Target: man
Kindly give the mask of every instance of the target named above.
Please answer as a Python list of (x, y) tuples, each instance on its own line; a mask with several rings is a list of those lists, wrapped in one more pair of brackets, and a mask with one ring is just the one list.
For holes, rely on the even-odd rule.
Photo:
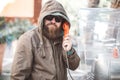
[[(63, 23), (67, 22), (69, 25), (70, 27), (70, 23), (65, 11), (62, 5), (56, 1), (55, 0), (51, 0), (47, 2), (46, 2), (41, 11), (38, 23), (39, 23), (38, 27), (36, 29), (29, 31), (22, 35), (19, 39), (17, 48), (13, 63), (11, 75), (11, 80), (67, 80), (67, 67), (68, 67), (71, 69), (71, 70), (75, 70), (79, 65), (80, 58), (79, 57), (76, 52), (72, 47), (71, 41), (69, 35), (68, 35), (65, 37), (63, 37), (64, 31), (62, 27), (63, 25)], [(68, 60), (69, 66), (68, 66), (67, 65), (67, 59), (68, 57)], [(66, 55), (67, 53), (67, 58), (66, 59)]]

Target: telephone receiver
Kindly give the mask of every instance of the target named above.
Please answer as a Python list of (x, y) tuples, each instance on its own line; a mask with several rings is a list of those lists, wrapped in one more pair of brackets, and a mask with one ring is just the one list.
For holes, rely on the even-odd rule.
[(63, 27), (64, 33), (64, 37), (66, 37), (69, 33), (69, 27), (70, 29), (68, 22), (64, 22)]
[[(69, 33), (69, 27), (70, 29), (68, 22), (66, 22), (64, 23), (63, 24), (64, 35), (63, 38), (65, 38)], [(64, 45), (64, 47), (67, 47), (69, 45)]]

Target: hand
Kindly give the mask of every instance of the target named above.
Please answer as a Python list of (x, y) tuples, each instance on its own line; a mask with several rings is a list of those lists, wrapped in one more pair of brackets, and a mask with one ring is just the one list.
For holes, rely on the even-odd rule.
[(69, 51), (71, 49), (72, 45), (71, 37), (68, 35), (66, 35), (63, 39), (63, 43), (62, 44), (63, 48), (65, 51)]

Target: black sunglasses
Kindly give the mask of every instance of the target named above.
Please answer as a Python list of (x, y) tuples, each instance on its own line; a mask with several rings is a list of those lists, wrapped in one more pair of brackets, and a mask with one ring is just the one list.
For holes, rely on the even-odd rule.
[(62, 21), (62, 17), (61, 16), (57, 16), (49, 15), (45, 17), (45, 19), (51, 21), (54, 17), (55, 19), (56, 22), (61, 22)]

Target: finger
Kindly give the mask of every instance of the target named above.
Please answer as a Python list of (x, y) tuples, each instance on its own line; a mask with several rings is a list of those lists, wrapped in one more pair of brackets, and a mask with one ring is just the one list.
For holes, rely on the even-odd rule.
[(63, 41), (67, 40), (71, 40), (71, 38), (69, 37), (67, 37), (63, 39), (65, 40)]
[(70, 37), (70, 35), (68, 34), (62, 38), (64, 38), (64, 39), (68, 37)]
[(67, 34), (62, 37), (66, 37), (70, 34)]
[(70, 38), (68, 37), (63, 40), (70, 40)]
[(68, 43), (64, 43), (63, 46), (66, 47), (70, 44)]
[(68, 40), (64, 40), (63, 43), (70, 42), (70, 40), (66, 39)]
[(65, 45), (70, 45), (71, 43), (67, 41), (63, 43), (63, 47)]

